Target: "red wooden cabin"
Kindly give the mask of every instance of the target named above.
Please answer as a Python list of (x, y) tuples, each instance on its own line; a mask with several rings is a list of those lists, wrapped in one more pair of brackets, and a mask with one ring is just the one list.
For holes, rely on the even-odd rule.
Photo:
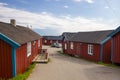
[(110, 62), (111, 52), (111, 39), (107, 40), (106, 39), (108, 34), (109, 34), (113, 31), (111, 30), (108, 30), (104, 31), (100, 31), (84, 32), (80, 32), (76, 34), (71, 38), (69, 40), (66, 44), (67, 46), (66, 52), (64, 52), (72, 55), (76, 55), (84, 58), (89, 60), (96, 61)]
[(114, 63), (120, 63), (120, 25), (116, 30), (112, 32), (109, 36), (112, 37), (112, 46), (111, 51), (112, 49), (111, 61)]
[(46, 45), (51, 45), (53, 43), (57, 43), (55, 42), (61, 43), (62, 41), (62, 36), (43, 36), (43, 44)]
[(69, 49), (68, 49), (70, 45), (69, 44), (70, 37), (71, 38), (77, 33), (65, 32), (61, 35), (63, 36), (62, 41), (62, 49), (63, 53), (68, 53)]
[(36, 33), (32, 30), (26, 27), (16, 25), (15, 21), (16, 20), (12, 19), (10, 24), (8, 23), (0, 22), (0, 78), (2, 78), (6, 79), (11, 78), (15, 76), (24, 72), (28, 67), (32, 61), (38, 53), (39, 49), (40, 51), (42, 47), (41, 36)]

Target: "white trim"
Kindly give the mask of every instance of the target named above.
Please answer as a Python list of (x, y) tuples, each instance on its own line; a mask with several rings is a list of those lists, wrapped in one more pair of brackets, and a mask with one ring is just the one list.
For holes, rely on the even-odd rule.
[(43, 41), (46, 43), (47, 43), (47, 40)]
[(92, 44), (88, 44), (88, 53), (89, 55), (93, 55), (93, 45)]
[(31, 54), (31, 42), (27, 42), (27, 56), (28, 58)]
[(70, 48), (73, 49), (74, 47), (73, 42), (70, 42)]

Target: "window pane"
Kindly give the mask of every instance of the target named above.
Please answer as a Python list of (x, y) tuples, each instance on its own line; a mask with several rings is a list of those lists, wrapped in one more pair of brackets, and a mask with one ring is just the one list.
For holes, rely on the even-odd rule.
[(73, 42), (71, 42), (71, 49), (73, 49)]
[(93, 45), (89, 44), (88, 47), (88, 54), (93, 55)]
[(27, 45), (27, 57), (31, 55), (31, 42), (28, 42)]

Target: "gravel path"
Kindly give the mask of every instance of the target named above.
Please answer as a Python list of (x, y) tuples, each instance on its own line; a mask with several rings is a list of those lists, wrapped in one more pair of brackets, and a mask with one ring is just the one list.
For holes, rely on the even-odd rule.
[(95, 64), (91, 62), (89, 62), (85, 60), (75, 58), (63, 55), (57, 53), (56, 51), (58, 51), (61, 49), (57, 48), (52, 48), (48, 46), (44, 46), (44, 48), (47, 48), (50, 55), (50, 57), (51, 61), (47, 64), (40, 64), (38, 63), (35, 68), (31, 74), (28, 78), (27, 80), (120, 80), (120, 68), (115, 68), (107, 67), (100, 65)]

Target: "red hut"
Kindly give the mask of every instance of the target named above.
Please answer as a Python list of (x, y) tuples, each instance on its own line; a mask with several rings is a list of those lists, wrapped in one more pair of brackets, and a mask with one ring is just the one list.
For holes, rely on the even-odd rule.
[(62, 41), (62, 36), (43, 36), (43, 44), (46, 45), (51, 45), (53, 43), (57, 43), (55, 42), (61, 43)]
[(72, 55), (76, 55), (84, 58), (89, 60), (96, 61), (110, 62), (111, 52), (110, 53), (111, 46), (111, 42), (110, 38), (109, 40), (106, 40), (108, 34), (109, 34), (114, 30), (107, 30), (105, 31), (100, 31), (84, 32), (79, 32), (72, 37), (69, 41), (68, 44), (69, 45), (67, 49), (67, 53), (71, 54)]
[(17, 25), (16, 24), (14, 19), (12, 19), (10, 24), (8, 23), (0, 22), (0, 78), (4, 78), (7, 79), (15, 76), (24, 72), (28, 67), (32, 61), (34, 57), (38, 54), (38, 52), (42, 47), (41, 36), (36, 33), (32, 30), (26, 27), (21, 26)]
[(68, 50), (69, 52), (69, 46), (70, 46), (69, 42), (70, 38), (72, 38), (76, 33), (65, 32), (61, 35), (63, 36), (62, 41), (62, 49), (63, 53), (68, 53), (69, 54)]
[(120, 25), (118, 28), (109, 35), (109, 37), (112, 37), (112, 48), (111, 51), (112, 49), (111, 61), (114, 63), (120, 63)]

